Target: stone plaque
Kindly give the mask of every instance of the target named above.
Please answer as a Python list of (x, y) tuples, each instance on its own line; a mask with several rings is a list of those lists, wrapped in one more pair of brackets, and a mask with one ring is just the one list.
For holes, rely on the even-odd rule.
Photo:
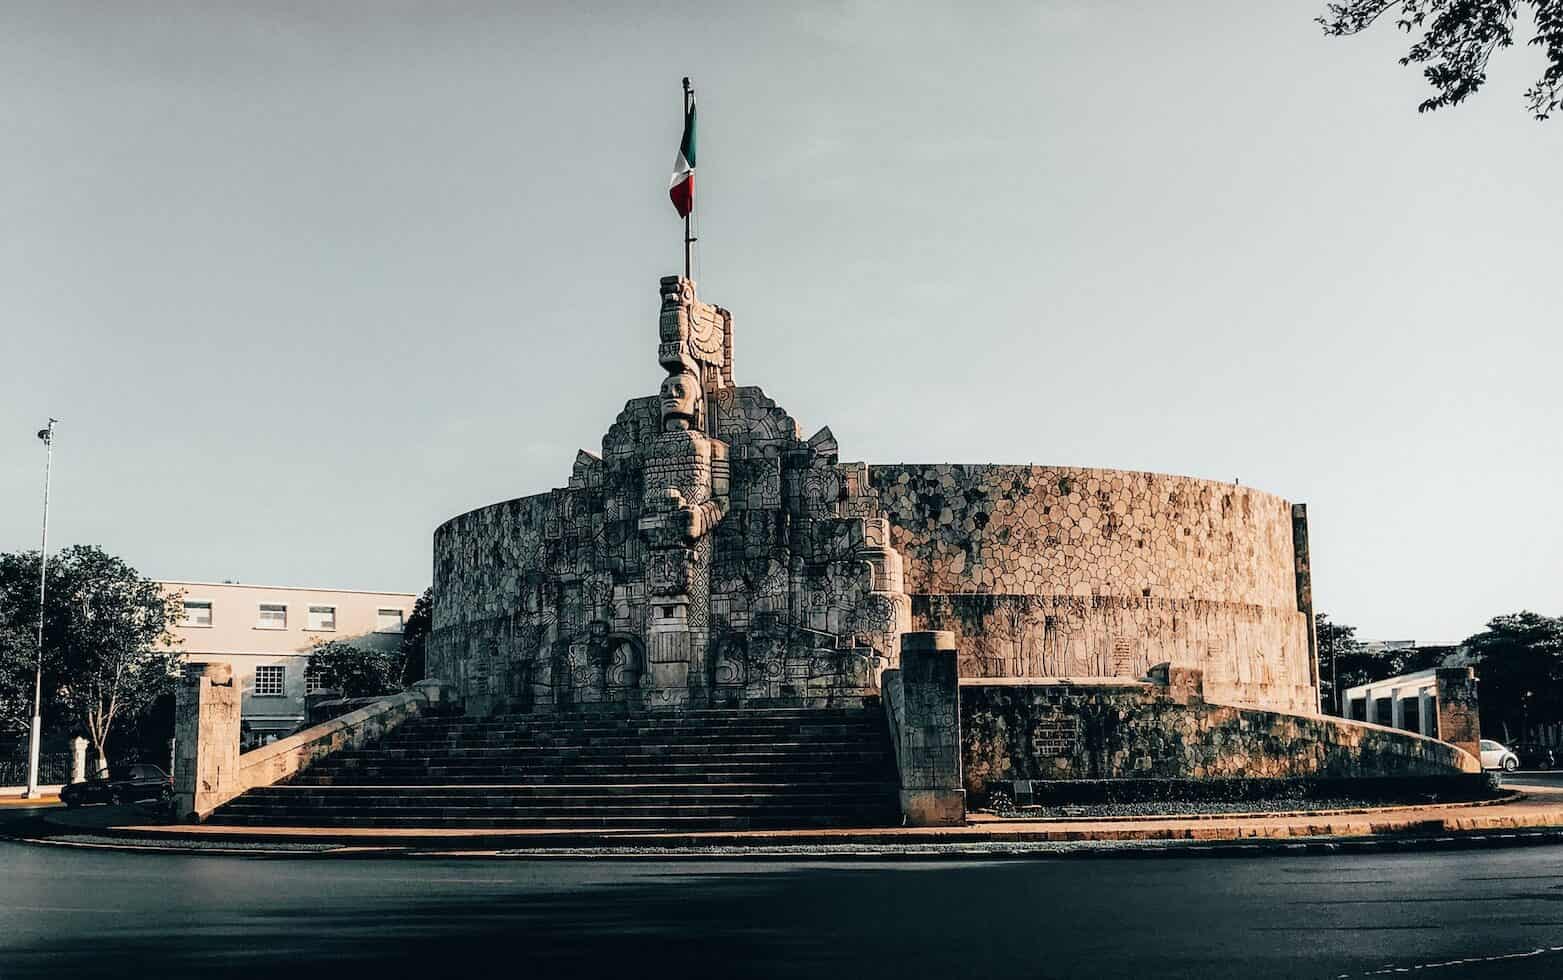
[(1032, 745), (1034, 753), (1040, 758), (1071, 757), (1077, 749), (1079, 742), (1078, 719), (1072, 716), (1051, 716), (1038, 721), (1032, 729)]

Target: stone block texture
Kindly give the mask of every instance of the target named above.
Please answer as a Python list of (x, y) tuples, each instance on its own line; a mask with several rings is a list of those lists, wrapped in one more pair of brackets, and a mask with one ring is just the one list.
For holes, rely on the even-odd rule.
[(230, 664), (223, 662), (185, 664), (176, 690), (174, 802), (176, 816), (203, 819), (233, 794), (239, 767), (240, 719), (240, 691)]
[(1323, 716), (1306, 716), (1185, 700), (1168, 688), (1147, 683), (1101, 681), (1076, 683), (980, 679), (961, 682), (964, 781), (969, 792), (981, 794), (994, 784), (1025, 780), (1122, 779), (1314, 779), (1439, 776), (1480, 770), (1474, 757), (1445, 742), (1385, 727)]
[(1296, 549), (1307, 533), (1294, 525), (1292, 505), (1270, 494), (1230, 484), (1150, 473), (1030, 466), (937, 464), (869, 467), (870, 483), (891, 527), (891, 545), (902, 554), (914, 628), (954, 631), (964, 677), (1142, 677), (1158, 662), (1203, 670), (1206, 696), (1214, 701), (1313, 713), (1318, 696), (1310, 642), (1311, 597), (1300, 583)]
[(966, 820), (965, 799), (961, 776), (961, 737), (959, 721), (959, 679), (957, 657), (952, 634), (948, 632), (913, 632), (902, 635), (901, 664), (895, 678), (897, 690), (890, 700), (891, 736), (897, 740), (896, 753), (899, 765), (901, 810), (906, 824), (913, 826), (961, 825)]
[(883, 670), (898, 663), (900, 634), (912, 629), (954, 632), (963, 676), (1139, 676), (1159, 661), (1203, 671), (1208, 699), (1310, 713), (1317, 706), (1304, 575), (1306, 534), (1286, 501), (1248, 488), (1156, 474), (1007, 465), (872, 465), (842, 461), (830, 428), (805, 438), (796, 421), (760, 389), (733, 381), (733, 315), (697, 299), (688, 279), (662, 280), (656, 356), (664, 377), (659, 393), (628, 401), (595, 451), (579, 451), (566, 487), (471, 510), (434, 532), (434, 620), (428, 655), (428, 675), (451, 682), (468, 712), (489, 713), (766, 703), (828, 705), (875, 693)]
[(1454, 745), (1479, 758), (1480, 752), (1480, 726), (1478, 684), (1474, 669), (1470, 667), (1437, 668), (1436, 676), (1437, 690), (1437, 731), (1440, 739)]

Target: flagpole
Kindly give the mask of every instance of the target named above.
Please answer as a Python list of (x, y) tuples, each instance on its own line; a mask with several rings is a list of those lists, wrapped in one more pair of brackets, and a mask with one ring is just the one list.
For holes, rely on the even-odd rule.
[[(691, 195), (690, 212), (684, 216), (684, 279), (692, 279), (692, 248), (694, 240), (691, 233), (691, 221), (694, 208), (693, 197)], [(687, 125), (693, 93), (690, 77), (682, 78), (684, 119)]]

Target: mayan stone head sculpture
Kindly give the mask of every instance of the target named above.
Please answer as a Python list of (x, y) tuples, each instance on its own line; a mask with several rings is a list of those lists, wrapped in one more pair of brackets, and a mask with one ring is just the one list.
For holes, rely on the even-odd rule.
[(668, 375), (662, 383), (659, 396), (663, 431), (671, 432), (676, 430), (701, 429), (703, 422), (703, 389), (700, 379), (691, 370), (683, 369)]

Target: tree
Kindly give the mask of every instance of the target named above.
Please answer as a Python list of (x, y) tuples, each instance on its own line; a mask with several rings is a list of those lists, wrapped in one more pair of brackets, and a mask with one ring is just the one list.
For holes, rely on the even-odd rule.
[(347, 640), (334, 640), (316, 645), (311, 651), (306, 671), (320, 686), (340, 692), (344, 698), (371, 697), (401, 691), (405, 664), (400, 648), (381, 649), (359, 646)]
[(1467, 639), (1465, 645), (1476, 664), (1483, 729), (1506, 740), (1512, 737), (1524, 738), (1531, 724), (1563, 721), (1563, 620), (1526, 611), (1492, 618), (1484, 631)]
[(426, 643), (432, 627), (432, 585), (419, 596), (405, 623), (401, 641), (401, 652), (404, 665), (402, 681), (404, 686), (409, 686), (425, 678), (426, 666)]
[[(23, 737), (29, 730), (34, 704), (34, 685), (37, 655), (36, 634), (23, 626), (8, 621), (0, 611), (0, 732)], [(50, 711), (47, 717), (53, 717), (55, 712)]]
[(1395, 26), (1409, 34), (1420, 34), (1400, 63), (1424, 65), (1423, 73), (1436, 93), (1418, 105), (1419, 113), (1459, 104), (1485, 84), (1488, 62), (1495, 50), (1512, 46), (1520, 8), (1530, 8), (1537, 31), (1528, 43), (1544, 50), (1549, 65), (1524, 96), (1537, 120), (1545, 120), (1563, 104), (1563, 0), (1347, 0), (1326, 5), (1328, 14), (1317, 19), (1329, 36), (1357, 35), (1393, 11)]
[[(50, 559), (44, 611), (44, 688), (54, 715), (62, 715), (92, 742), (100, 766), (107, 766), (109, 737), (116, 724), (134, 720), (160, 695), (172, 688), (179, 658), (170, 629), (181, 614), (180, 596), (168, 596), (157, 582), (144, 578), (124, 561), (93, 546), (71, 546)], [(20, 704), (30, 719), (33, 668), (37, 655), (39, 553), (0, 554), (0, 708), (5, 710), (5, 725), (15, 728)], [(24, 698), (15, 697), (16, 687), (25, 688)]]
[(1373, 678), (1367, 676), (1373, 665), (1363, 643), (1356, 639), (1356, 627), (1331, 622), (1327, 613), (1315, 613), (1315, 626), (1319, 665), (1321, 702), (1326, 712), (1342, 714), (1342, 706), (1339, 702), (1339, 692)]
[(1326, 614), (1319, 612), (1316, 616), (1316, 634), (1319, 657), (1321, 701), (1325, 711), (1344, 714), (1344, 706), (1336, 701), (1346, 690), (1359, 685), (1441, 666), (1459, 648), (1446, 646), (1404, 646), (1374, 651), (1356, 637), (1356, 627), (1331, 622)]

